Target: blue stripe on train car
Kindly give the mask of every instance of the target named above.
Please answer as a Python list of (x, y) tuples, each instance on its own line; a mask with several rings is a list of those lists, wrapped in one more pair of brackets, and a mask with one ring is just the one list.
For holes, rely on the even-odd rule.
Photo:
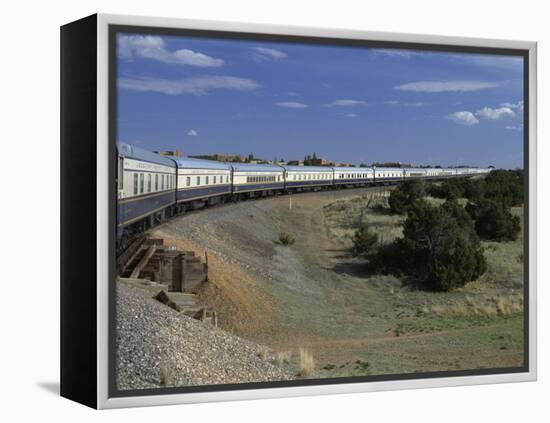
[(402, 181), (403, 179), (403, 177), (401, 176), (397, 177), (383, 177), (385, 178), (380, 177), (376, 177), (376, 182), (385, 181)]
[(289, 187), (302, 187), (306, 186), (317, 185), (318, 186), (323, 185), (327, 186), (332, 185), (332, 179), (328, 179), (330, 180), (320, 180), (302, 181), (298, 181), (286, 182), (286, 186)]
[(118, 204), (117, 223), (125, 225), (144, 217), (175, 202), (175, 198), (174, 191), (170, 191), (159, 195), (147, 195), (142, 197), (138, 197), (134, 200), (132, 199), (122, 200), (128, 202), (120, 203)]
[(231, 192), (230, 185), (224, 185), (206, 187), (196, 188), (191, 188), (182, 190), (178, 190), (177, 195), (177, 201), (179, 202), (190, 201), (196, 199), (219, 195), (228, 194)]
[(238, 192), (255, 191), (259, 190), (280, 189), (284, 189), (284, 184), (281, 182), (277, 183), (265, 184), (250, 184), (242, 185), (240, 184), (233, 187), (234, 192)]
[(362, 178), (364, 179), (337, 179), (333, 182), (335, 182), (335, 184), (341, 184), (360, 183), (366, 183), (373, 182), (375, 181), (371, 178), (367, 178), (369, 179)]

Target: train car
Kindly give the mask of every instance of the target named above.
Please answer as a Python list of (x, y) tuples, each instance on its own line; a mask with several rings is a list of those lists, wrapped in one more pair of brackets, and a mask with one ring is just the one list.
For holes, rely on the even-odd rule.
[(404, 168), (391, 168), (375, 167), (374, 170), (374, 180), (376, 184), (387, 184), (396, 182), (404, 180)]
[(425, 169), (426, 173), (426, 179), (433, 180), (441, 179), (443, 173), (441, 168), (427, 168)]
[(375, 182), (374, 172), (373, 168), (365, 167), (333, 167), (334, 173), (334, 186), (353, 186), (371, 184)]
[(134, 224), (150, 226), (157, 220), (161, 220), (171, 213), (170, 209), (175, 203), (175, 189), (177, 176), (176, 171), (176, 163), (168, 158), (137, 147), (126, 144), (118, 144), (117, 191), (118, 195), (117, 210), (117, 223), (119, 235), (122, 235), (123, 229)]
[(283, 166), (285, 173), (285, 189), (292, 191), (300, 191), (309, 188), (314, 189), (319, 189), (323, 187), (331, 186), (333, 182), (334, 169), (330, 167), (312, 166), (287, 166)]
[(232, 193), (235, 198), (265, 196), (284, 190), (284, 169), (280, 166), (265, 164), (257, 164), (231, 163), (232, 173)]
[(214, 161), (188, 158), (174, 158), (178, 168), (177, 188), (176, 199), (179, 210), (190, 208), (197, 208), (206, 204), (214, 204), (223, 202), (231, 195), (231, 166), (226, 163)]
[(469, 168), (455, 168), (456, 176), (468, 176), (470, 173)]
[(444, 179), (451, 178), (456, 176), (456, 170), (453, 168), (442, 168), (441, 171), (440, 179)]
[(403, 175), (404, 179), (417, 178), (427, 179), (428, 177), (428, 170), (425, 168), (403, 168)]

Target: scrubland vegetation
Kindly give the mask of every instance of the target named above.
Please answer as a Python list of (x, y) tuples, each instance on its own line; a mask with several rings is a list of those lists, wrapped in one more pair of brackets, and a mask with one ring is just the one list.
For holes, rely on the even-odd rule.
[[(521, 229), (519, 217), (511, 214), (510, 207), (520, 205), (523, 200), (522, 191), (522, 173), (518, 171), (499, 171), (493, 172), (484, 178), (471, 179), (467, 178), (449, 179), (437, 184), (428, 185), (424, 180), (416, 179), (408, 180), (393, 190), (388, 200), (389, 210), (394, 214), (407, 214), (403, 224), (403, 236), (389, 243), (378, 245), (378, 235), (371, 231), (366, 222), (357, 229), (353, 239), (352, 253), (366, 255), (369, 259), (370, 271), (398, 276), (405, 276), (421, 288), (437, 291), (447, 291), (464, 286), (468, 282), (475, 280), (485, 273), (487, 265), (480, 239), (495, 241), (515, 241)], [(431, 205), (425, 198), (429, 194), (447, 200), (441, 205)], [(457, 200), (466, 196), (467, 204), (464, 208)]]

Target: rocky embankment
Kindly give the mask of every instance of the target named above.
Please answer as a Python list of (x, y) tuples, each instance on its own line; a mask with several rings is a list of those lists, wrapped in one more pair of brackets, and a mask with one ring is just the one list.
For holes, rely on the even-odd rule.
[(289, 380), (295, 378), (290, 369), (277, 365), (273, 353), (266, 348), (184, 315), (152, 299), (148, 291), (118, 282), (117, 287), (117, 383), (120, 390), (152, 388), (168, 386), (182, 386), (255, 382)]

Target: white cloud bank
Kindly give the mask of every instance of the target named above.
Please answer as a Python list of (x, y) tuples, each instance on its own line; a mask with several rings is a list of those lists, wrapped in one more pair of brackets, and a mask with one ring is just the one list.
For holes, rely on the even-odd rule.
[(422, 52), (413, 50), (393, 49), (376, 48), (371, 51), (376, 55), (382, 55), (390, 57), (409, 59), (413, 56), (419, 56), (425, 54)]
[(495, 108), (485, 107), (476, 112), (476, 116), (489, 120), (498, 120), (504, 117), (515, 117), (516, 115), (512, 109), (508, 107), (503, 107)]
[(364, 105), (368, 104), (365, 101), (349, 99), (339, 99), (332, 102), (325, 105), (325, 106), (332, 107), (349, 107), (359, 105)]
[(300, 109), (308, 108), (309, 106), (306, 104), (298, 102), (293, 102), (289, 101), (291, 102), (280, 102), (276, 103), (277, 106), (285, 108)]
[(153, 36), (149, 35), (145, 36), (137, 35), (122, 35), (117, 38), (118, 56), (123, 59), (145, 58), (146, 59), (156, 60), (164, 63), (186, 65), (201, 67), (218, 67), (223, 65), (224, 61), (221, 59), (217, 59), (204, 54), (187, 49), (181, 49), (173, 51), (167, 50), (164, 40), (158, 36)]
[(456, 123), (467, 126), (471, 126), (475, 125), (479, 123), (479, 121), (472, 112), (466, 111), (455, 112), (447, 115), (445, 118), (451, 120)]
[(502, 107), (507, 107), (515, 110), (522, 111), (524, 110), (524, 102), (521, 100), (516, 103), (514, 103), (506, 102), (499, 105)]
[(353, 119), (358, 117), (358, 115), (354, 113), (349, 113), (345, 115), (347, 117)]
[(257, 47), (253, 48), (254, 52), (252, 58), (257, 62), (262, 62), (266, 60), (272, 60), (276, 61), (278, 60), (287, 58), (288, 56), (286, 53), (276, 49), (261, 47)]
[(118, 81), (119, 88), (131, 91), (142, 92), (154, 92), (172, 95), (190, 94), (195, 95), (206, 95), (210, 90), (219, 89), (226, 89), (240, 91), (253, 91), (261, 86), (254, 81), (243, 78), (228, 76), (204, 76), (200, 77), (192, 77), (179, 80), (172, 80), (153, 78), (120, 78)]
[(500, 85), (499, 83), (478, 81), (418, 81), (404, 84), (393, 87), (394, 90), (416, 92), (436, 93), (443, 92), (465, 92), (478, 91), (480, 90), (494, 88)]
[(523, 130), (523, 126), (519, 125), (509, 125), (505, 126), (505, 129), (510, 130), (521, 131)]
[(192, 129), (187, 132), (188, 137), (189, 136), (194, 137), (198, 136), (198, 132), (194, 129)]

